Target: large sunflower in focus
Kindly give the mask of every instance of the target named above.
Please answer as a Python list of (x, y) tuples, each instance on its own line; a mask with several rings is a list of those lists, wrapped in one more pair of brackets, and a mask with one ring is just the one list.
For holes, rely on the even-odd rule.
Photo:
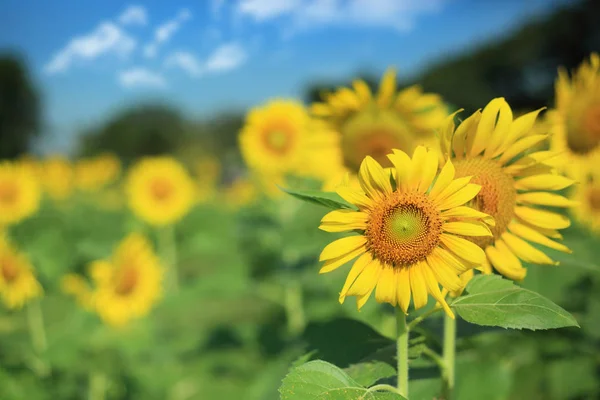
[(34, 214), (39, 208), (41, 194), (39, 184), (36, 178), (29, 169), (24, 167), (19, 164), (5, 161), (0, 163), (0, 226), (14, 224)]
[(93, 296), (93, 305), (95, 310), (106, 323), (116, 326), (122, 326), (132, 319), (142, 317), (149, 313), (161, 295), (162, 291), (161, 285), (163, 274), (159, 261), (147, 239), (139, 234), (130, 234), (119, 245), (110, 261), (96, 261), (91, 266), (91, 274), (96, 286)]
[(130, 207), (134, 213), (147, 222), (154, 225), (167, 225), (178, 221), (190, 211), (195, 199), (196, 190), (193, 180), (183, 166), (174, 159), (167, 157), (148, 157), (137, 162), (130, 170), (128, 174), (126, 190)]
[(591, 55), (590, 60), (583, 63), (571, 76), (564, 70), (560, 70), (555, 87), (556, 104), (554, 110), (549, 111), (548, 119), (552, 125), (553, 134), (552, 141), (552, 149), (560, 153), (562, 159), (560, 163), (571, 177), (579, 178), (578, 173), (585, 170), (588, 165), (600, 162), (600, 56), (595, 53)]
[(425, 93), (416, 85), (400, 91), (396, 90), (396, 72), (390, 68), (382, 78), (378, 93), (374, 94), (363, 80), (353, 81), (353, 88), (342, 88), (324, 95), (324, 101), (313, 104), (311, 109), (312, 113), (331, 124), (340, 133), (344, 165), (350, 171), (356, 174), (365, 156), (371, 156), (384, 167), (392, 166), (386, 156), (394, 148), (410, 153), (420, 144), (435, 149), (439, 147), (435, 132), (448, 114), (446, 106), (437, 94)]
[(27, 257), (10, 245), (4, 236), (0, 232), (0, 294), (6, 306), (12, 309), (21, 308), (26, 302), (43, 294), (43, 289), (35, 277), (32, 267)]
[(339, 151), (337, 135), (323, 123), (312, 118), (302, 104), (292, 100), (274, 100), (263, 106), (251, 110), (247, 116), (245, 124), (239, 136), (240, 148), (246, 164), (255, 172), (268, 177), (272, 180), (281, 179), (287, 175), (306, 177), (311, 177), (324, 180), (339, 172), (341, 165), (341, 155)]
[(567, 247), (553, 240), (562, 238), (558, 231), (570, 225), (570, 220), (561, 214), (548, 210), (548, 206), (563, 208), (573, 205), (571, 201), (554, 192), (572, 185), (575, 181), (554, 173), (553, 169), (543, 162), (553, 162), (558, 155), (551, 151), (535, 151), (528, 154), (527, 150), (548, 139), (546, 134), (531, 134), (539, 111), (531, 112), (513, 120), (512, 110), (502, 97), (491, 101), (482, 112), (478, 111), (455, 127), (452, 116), (441, 134), (443, 153), (450, 155), (456, 169), (457, 177), (471, 177), (473, 182), (483, 187), (471, 204), (474, 208), (492, 216), (496, 223), (492, 229), (493, 237), (470, 239), (484, 249), (487, 256), (484, 270), (491, 273), (491, 266), (509, 279), (522, 280), (526, 274), (526, 269), (522, 266), (521, 261), (537, 264), (557, 264), (542, 251), (532, 246), (530, 242), (565, 252), (570, 252)]
[(453, 316), (438, 285), (450, 291), (459, 291), (463, 285), (458, 275), (485, 261), (485, 255), (482, 249), (464, 237), (486, 238), (492, 235), (487, 224), (494, 224), (490, 216), (465, 206), (478, 194), (481, 186), (470, 183), (470, 177), (455, 179), (455, 169), (451, 161), (447, 161), (438, 176), (439, 153), (418, 146), (411, 159), (406, 153), (396, 150), (387, 157), (393, 165), (392, 172), (394, 183), (379, 163), (369, 156), (361, 164), (358, 174), (361, 189), (339, 186), (336, 192), (347, 201), (357, 206), (358, 210), (339, 210), (331, 212), (322, 219), (320, 229), (329, 232), (358, 232), (358, 234), (339, 239), (326, 246), (319, 257), (324, 263), (320, 273), (330, 272), (358, 257), (349, 273), (340, 295), (340, 303), (349, 295), (357, 296), (357, 307), (362, 307), (374, 290), (377, 302), (398, 305), (406, 314), (412, 297), (416, 309), (426, 306), (429, 293), (443, 306), (448, 315)]

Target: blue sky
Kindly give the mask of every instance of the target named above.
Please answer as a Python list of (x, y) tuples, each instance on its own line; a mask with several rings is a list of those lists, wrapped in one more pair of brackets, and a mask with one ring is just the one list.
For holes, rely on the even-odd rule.
[(72, 147), (77, 132), (100, 121), (122, 106), (152, 99), (159, 99), (180, 107), (191, 117), (203, 117), (224, 109), (244, 109), (275, 96), (301, 96), (306, 83), (323, 79), (346, 80), (359, 71), (381, 73), (390, 65), (397, 66), (401, 76), (412, 76), (431, 63), (508, 33), (530, 19), (548, 12), (566, 0), (256, 0), (136, 1), (129, 3), (111, 0), (95, 1), (67, 0), (1, 0), (0, 5), (0, 49), (15, 49), (24, 56), (43, 96), (47, 136), (38, 146), (42, 152), (67, 151)]

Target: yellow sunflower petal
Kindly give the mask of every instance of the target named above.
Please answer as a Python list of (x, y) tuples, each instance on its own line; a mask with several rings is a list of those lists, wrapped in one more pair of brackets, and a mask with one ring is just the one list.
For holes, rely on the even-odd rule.
[(367, 156), (360, 165), (358, 176), (359, 182), (361, 187), (368, 197), (374, 200), (379, 200), (383, 198), (385, 193), (391, 193), (391, 185), (382, 167), (372, 157)]
[(336, 258), (326, 260), (323, 265), (319, 272), (321, 274), (330, 272), (349, 262), (366, 251), (364, 247), (359, 247), (359, 248), (341, 256)]
[(476, 184), (468, 184), (449, 196), (441, 202), (440, 201), (439, 206), (440, 210), (444, 210), (463, 205), (471, 200), (478, 194), (481, 189), (481, 186)]
[(498, 135), (502, 134), (504, 137), (508, 131), (510, 122), (508, 121), (510, 112), (510, 121), (512, 121), (512, 113), (504, 98), (495, 98), (485, 107), (482, 113), (481, 119), (478, 125), (476, 134), (474, 138), (472, 146), (470, 150), (470, 154), (473, 158), (485, 150), (489, 145), (491, 140), (495, 139), (495, 131)]
[(536, 264), (541, 264), (558, 265), (558, 263), (554, 261), (541, 251), (535, 248), (525, 241), (514, 235), (508, 232), (504, 232), (501, 237), (509, 248), (516, 256), (525, 261)]
[(412, 162), (409, 156), (405, 153), (401, 151), (397, 150), (393, 150), (393, 154), (387, 156), (390, 161), (394, 166), (396, 172), (396, 176), (395, 176), (397, 187), (405, 190), (408, 188), (408, 184), (409, 180), (412, 175)]
[(481, 264), (485, 258), (485, 253), (481, 248), (472, 242), (454, 235), (443, 233), (440, 237), (441, 242), (452, 252), (457, 256), (464, 259), (469, 262), (475, 264)]
[(341, 196), (345, 200), (355, 205), (361, 209), (370, 209), (374, 206), (374, 201), (359, 191), (355, 189), (343, 186), (336, 188), (337, 194)]
[(340, 293), (339, 300), (340, 303), (343, 303), (349, 289), (356, 279), (363, 271), (372, 260), (370, 253), (365, 253), (357, 259), (353, 265), (347, 277), (343, 287)]
[(398, 304), (402, 310), (406, 313), (410, 304), (411, 294), (410, 275), (409, 268), (399, 268), (397, 275), (397, 289), (396, 291)]
[(437, 173), (439, 163), (438, 156), (435, 151), (427, 151), (423, 164), (421, 164), (420, 169), (421, 169), (420, 178), (417, 190), (422, 193), (425, 193), (430, 187)]
[(363, 247), (366, 242), (366, 237), (359, 235), (357, 236), (351, 236), (342, 238), (335, 241), (327, 245), (323, 250), (320, 255), (319, 261), (321, 261), (338, 258), (354, 251), (359, 248)]
[(454, 135), (452, 144), (456, 159), (462, 159), (466, 153), (470, 152), (479, 122), (481, 119), (481, 111), (479, 110), (463, 121), (458, 126)]
[(394, 93), (396, 92), (396, 72), (394, 68), (390, 68), (385, 72), (381, 81), (378, 95), (377, 102), (380, 107), (384, 108), (389, 106), (393, 100)]
[(456, 271), (441, 258), (438, 253), (434, 250), (427, 258), (427, 263), (431, 269), (435, 276), (438, 282), (445, 288), (451, 291), (455, 291), (461, 289), (461, 282), (458, 276)]
[(526, 150), (531, 148), (537, 144), (545, 140), (549, 136), (545, 135), (531, 135), (519, 140), (507, 149), (498, 160), (499, 164), (502, 165), (509, 161)]
[(461, 218), (470, 219), (481, 219), (485, 223), (490, 226), (495, 226), (495, 222), (492, 216), (476, 210), (470, 207), (466, 206), (459, 206), (446, 210), (441, 213), (442, 218), (447, 219), (463, 219)]
[(504, 276), (510, 279), (519, 281), (525, 278), (526, 273), (526, 269), (522, 267), (522, 265), (518, 258), (510, 251), (501, 251), (497, 248), (493, 246), (488, 246), (485, 250), (487, 256), (494, 268), (500, 272)]
[(375, 293), (375, 297), (377, 302), (382, 303), (389, 303), (396, 307), (397, 301), (396, 291), (397, 289), (397, 274), (395, 268), (388, 266), (384, 266), (380, 275), (377, 285)]
[(487, 158), (491, 158), (496, 155), (499, 148), (503, 147), (513, 121), (513, 116), (511, 108), (506, 101), (502, 101), (498, 111), (498, 115), (494, 129), (494, 130), (490, 138), (490, 142), (486, 144), (484, 155)]
[(430, 198), (435, 202), (439, 204), (452, 195), (469, 184), (469, 183), (472, 178), (471, 176), (467, 176), (458, 178), (451, 181), (440, 193), (435, 196), (430, 195)]
[(530, 192), (526, 193), (522, 193), (517, 195), (517, 203), (524, 203), (536, 205), (549, 206), (567, 208), (576, 206), (578, 203), (563, 196), (554, 193), (544, 192)]
[(427, 304), (428, 300), (428, 292), (425, 280), (422, 269), (427, 267), (425, 265), (421, 265), (421, 263), (415, 264), (417, 265), (412, 265), (409, 269), (410, 282), (411, 286), (414, 305), (415, 309), (419, 309), (423, 307)]
[(455, 169), (451, 161), (449, 159), (442, 169), (435, 182), (429, 194), (430, 198), (435, 199), (453, 182), (455, 174)]
[(357, 95), (363, 105), (368, 103), (371, 101), (372, 95), (371, 91), (369, 87), (364, 81), (360, 80), (355, 80), (352, 84), (353, 87), (356, 92)]
[(463, 236), (493, 236), (488, 226), (481, 222), (476, 221), (472, 222), (460, 221), (453, 222), (448, 222), (444, 223), (442, 227), (443, 231)]
[(340, 232), (357, 229), (363, 230), (366, 229), (366, 223), (369, 217), (367, 213), (350, 210), (336, 210), (331, 212), (330, 212), (323, 217), (319, 229), (328, 232)]
[(571, 179), (560, 175), (550, 174), (543, 174), (539, 175), (535, 175), (526, 177), (521, 179), (516, 182), (515, 187), (520, 190), (562, 190), (576, 182)]
[(508, 227), (509, 231), (514, 234), (522, 238), (535, 243), (563, 252), (568, 253), (572, 253), (572, 251), (566, 246), (560, 243), (555, 242), (536, 230), (525, 225), (515, 222), (511, 222)]
[(450, 309), (443, 296), (440, 290), (438, 281), (436, 279), (431, 269), (427, 263), (421, 263), (421, 269), (423, 278), (424, 278), (427, 289), (434, 299), (438, 301), (442, 306), (447, 315), (454, 319), (454, 314)]
[(356, 301), (357, 305), (357, 309), (360, 311), (361, 309), (366, 303), (370, 297), (375, 288), (373, 287), (370, 291), (363, 295), (361, 295), (357, 296)]
[(539, 114), (545, 107), (544, 107), (537, 110), (523, 115), (515, 119), (511, 125), (508, 136), (506, 142), (509, 145), (513, 143), (523, 137), (530, 132), (534, 125)]
[(375, 287), (377, 283), (382, 270), (383, 269), (380, 263), (376, 260), (372, 260), (363, 270), (358, 276), (348, 290), (346, 295), (349, 296), (355, 295), (356, 296), (362, 296), (367, 294), (371, 292)]
[(432, 253), (438, 257), (447, 265), (457, 274), (463, 273), (464, 272), (472, 267), (476, 265), (470, 263), (465, 260), (458, 257), (449, 251), (440, 247), (435, 248)]
[(537, 227), (549, 229), (564, 229), (570, 226), (571, 223), (569, 218), (563, 215), (548, 211), (522, 206), (518, 206), (514, 208), (515, 215), (522, 219), (528, 223)]

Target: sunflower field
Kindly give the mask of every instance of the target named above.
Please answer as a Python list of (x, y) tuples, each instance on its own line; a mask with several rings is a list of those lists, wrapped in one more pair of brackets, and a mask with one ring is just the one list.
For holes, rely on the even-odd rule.
[(394, 67), (387, 70), (375, 87), (360, 79), (322, 93), (312, 105), (290, 98), (275, 98), (248, 110), (236, 141), (245, 169), (226, 174), (227, 160), (209, 152), (192, 160), (168, 154), (124, 160), (109, 152), (78, 158), (25, 156), (0, 163), (0, 400), (38, 399), (277, 400), (480, 400), (572, 400), (600, 398), (600, 136), (600, 55), (592, 52), (573, 71), (561, 67), (555, 79), (555, 99), (535, 110), (517, 110), (503, 97), (491, 98), (472, 113), (417, 85), (400, 88)]

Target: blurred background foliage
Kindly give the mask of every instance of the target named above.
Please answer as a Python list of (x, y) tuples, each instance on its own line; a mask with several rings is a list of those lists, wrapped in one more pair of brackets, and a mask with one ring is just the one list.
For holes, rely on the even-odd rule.
[[(179, 294), (165, 297), (150, 316), (121, 330), (112, 330), (58, 291), (59, 277), (68, 272), (84, 272), (89, 261), (105, 257), (128, 230), (143, 229), (156, 241), (154, 234), (122, 208), (96, 208), (93, 198), (82, 196), (67, 210), (46, 201), (38, 215), (11, 231), (17, 245), (29, 254), (47, 294), (42, 305), (47, 327), (47, 351), (41, 355), (31, 351), (25, 314), (0, 310), (0, 399), (96, 399), (95, 393), (105, 393), (107, 399), (219, 399), (278, 400), (277, 388), (292, 363), (301, 357), (326, 359), (352, 371), (352, 365), (365, 360), (375, 363), (389, 363), (389, 339), (394, 333), (393, 310), (370, 301), (358, 315), (352, 301), (340, 306), (336, 300), (343, 272), (339, 271), (324, 279), (317, 274), (317, 252), (326, 243), (324, 234), (315, 229), (325, 210), (290, 199), (274, 204), (264, 201), (235, 211), (221, 198), (199, 206), (175, 228), (182, 285)], [(458, 399), (596, 399), (600, 394), (600, 267), (597, 260), (600, 241), (576, 226), (565, 233), (566, 244), (575, 251), (573, 256), (552, 255), (563, 262), (561, 267), (531, 267), (523, 286), (538, 291), (574, 314), (583, 327), (546, 332), (519, 332), (485, 329), (459, 324)], [(529, 23), (513, 34), (464, 54), (440, 55), (439, 62), (401, 85), (420, 83), (427, 91), (438, 92), (451, 104), (473, 111), (497, 96), (504, 96), (515, 109), (535, 109), (551, 102), (557, 64), (572, 69), (592, 51), (600, 49), (600, 1), (586, 0)], [(173, 154), (191, 166), (198, 158), (210, 154), (228, 162), (221, 179), (230, 182), (242, 169), (236, 140), (244, 115), (228, 111), (206, 120), (194, 121), (169, 104), (148, 103), (117, 111), (105, 121), (83, 132), (74, 158), (113, 152), (126, 164), (144, 155)], [(8, 51), (0, 54), (0, 158), (15, 158), (28, 153), (44, 129), (43, 101), (23, 59)], [(412, 400), (433, 399), (440, 385), (433, 366), (423, 361), (413, 366)], [(305, 98), (307, 102), (318, 100), (321, 92), (349, 82), (308, 83)], [(421, 332), (431, 347), (439, 349), (440, 320), (431, 320), (427, 326), (434, 334)], [(375, 88), (376, 78), (366, 72), (361, 75)]]

